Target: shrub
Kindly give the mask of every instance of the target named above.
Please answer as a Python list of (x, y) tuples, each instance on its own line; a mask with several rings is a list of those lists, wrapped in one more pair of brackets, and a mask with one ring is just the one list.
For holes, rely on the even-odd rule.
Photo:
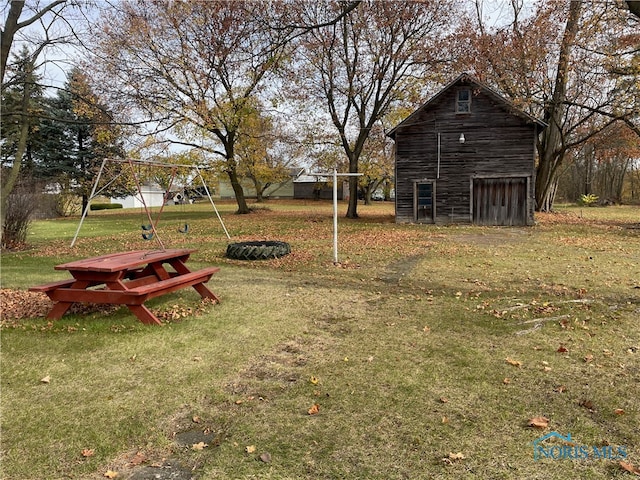
[(600, 198), (596, 195), (592, 194), (587, 194), (589, 195), (581, 195), (580, 200), (580, 204), (586, 206), (590, 207), (596, 205), (599, 199)]
[(94, 211), (101, 210), (114, 209), (118, 209), (123, 208), (123, 205), (118, 203), (94, 203), (90, 205), (90, 210)]
[(13, 248), (25, 244), (28, 228), (31, 222), (31, 218), (38, 205), (37, 196), (22, 186), (17, 186), (12, 193), (8, 196), (6, 208), (6, 214), (3, 227), (2, 238), (2, 248)]

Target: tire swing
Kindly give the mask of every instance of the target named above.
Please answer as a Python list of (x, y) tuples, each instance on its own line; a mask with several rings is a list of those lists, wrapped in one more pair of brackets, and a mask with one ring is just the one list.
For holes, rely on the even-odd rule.
[(263, 260), (281, 258), (291, 253), (291, 249), (288, 243), (280, 241), (248, 241), (229, 244), (226, 251), (226, 257), (231, 259), (244, 260)]

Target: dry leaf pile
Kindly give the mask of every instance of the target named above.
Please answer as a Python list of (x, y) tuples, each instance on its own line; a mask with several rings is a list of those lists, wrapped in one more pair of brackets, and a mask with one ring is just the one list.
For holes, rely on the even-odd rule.
[[(0, 324), (3, 328), (15, 328), (20, 326), (20, 320), (30, 318), (42, 318), (46, 316), (53, 306), (53, 302), (44, 293), (9, 289), (0, 289), (0, 309), (1, 313)], [(157, 317), (162, 321), (178, 321), (188, 317), (202, 315), (214, 301), (210, 299), (204, 299), (192, 307), (181, 305), (173, 305), (156, 313)], [(70, 308), (70, 313), (83, 315), (96, 313), (108, 315), (118, 309), (118, 305), (75, 304)]]
[[(15, 327), (19, 325), (17, 321), (27, 318), (38, 318), (45, 317), (53, 306), (53, 302), (43, 293), (9, 289), (0, 289), (0, 309), (2, 313), (1, 320), (2, 327)], [(109, 314), (117, 309), (117, 306), (105, 305), (74, 304), (69, 312), (78, 314), (99, 313)]]

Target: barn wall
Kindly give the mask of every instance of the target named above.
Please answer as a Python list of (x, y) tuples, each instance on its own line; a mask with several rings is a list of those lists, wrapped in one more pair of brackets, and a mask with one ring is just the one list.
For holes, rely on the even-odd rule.
[[(533, 199), (534, 151), (535, 127), (509, 111), (495, 99), (478, 89), (472, 92), (471, 114), (455, 113), (456, 86), (453, 86), (412, 119), (412, 125), (404, 126), (396, 131), (396, 222), (414, 222), (414, 183), (422, 181), (434, 181), (436, 190), (435, 223), (464, 223), (472, 221), (472, 186), (474, 177), (528, 177), (529, 198)], [(529, 199), (527, 207), (527, 223), (533, 223), (533, 201)], [(440, 164), (438, 170), (438, 134), (440, 134)], [(459, 140), (462, 133), (466, 142), (462, 145)]]

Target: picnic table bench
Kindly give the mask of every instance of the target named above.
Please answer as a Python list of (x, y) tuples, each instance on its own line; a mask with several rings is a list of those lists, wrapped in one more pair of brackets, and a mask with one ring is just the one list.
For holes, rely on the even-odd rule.
[[(220, 269), (216, 267), (209, 267), (192, 272), (186, 265), (188, 258), (196, 249), (169, 249), (152, 251), (142, 250), (109, 254), (70, 262), (55, 266), (55, 270), (68, 270), (73, 278), (31, 287), (30, 291), (46, 293), (55, 304), (47, 316), (48, 319), (60, 319), (74, 303), (88, 303), (125, 305), (145, 324), (161, 324), (157, 317), (144, 305), (144, 301), (187, 287), (193, 287), (201, 297), (219, 301), (218, 297), (204, 284)], [(172, 268), (167, 269), (166, 264)]]

